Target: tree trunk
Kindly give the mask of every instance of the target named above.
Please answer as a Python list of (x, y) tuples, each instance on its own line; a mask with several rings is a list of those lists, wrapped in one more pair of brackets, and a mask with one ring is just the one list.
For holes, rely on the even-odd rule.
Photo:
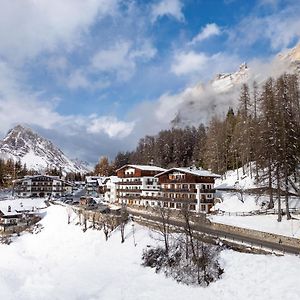
[(268, 208), (270, 209), (274, 208), (273, 192), (272, 183), (272, 172), (270, 160), (268, 162), (268, 185), (270, 196), (269, 204)]
[(285, 200), (286, 210), (287, 220), (290, 220), (292, 218), (289, 210), (289, 198), (288, 183), (288, 178), (286, 175), (285, 182)]
[(277, 186), (277, 190), (278, 206), (278, 216), (277, 221), (280, 222), (282, 221), (281, 206), (281, 195), (280, 184), (279, 171), (277, 166), (276, 172)]

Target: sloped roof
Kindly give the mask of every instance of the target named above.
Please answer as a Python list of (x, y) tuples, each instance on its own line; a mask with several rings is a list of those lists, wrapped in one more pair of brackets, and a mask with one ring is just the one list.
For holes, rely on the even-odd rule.
[(66, 181), (62, 179), (58, 176), (54, 176), (50, 175), (38, 174), (40, 175), (27, 175), (22, 178), (16, 179), (12, 181), (15, 182), (19, 182), (32, 179), (40, 177), (45, 177), (50, 178), (54, 180), (62, 181)]
[(172, 168), (156, 175), (154, 176), (157, 177), (158, 177), (162, 175), (171, 171), (175, 171), (192, 174), (192, 175), (204, 177), (210, 177), (219, 178), (220, 176), (220, 175), (212, 173), (211, 171), (202, 169), (190, 168), (186, 167), (188, 168), (180, 167), (182, 168)]
[(149, 165), (135, 165), (127, 164), (129, 165), (125, 165), (117, 170), (115, 171), (118, 171), (126, 167), (130, 167), (146, 171), (152, 171), (163, 172), (167, 170), (165, 169), (157, 166)]

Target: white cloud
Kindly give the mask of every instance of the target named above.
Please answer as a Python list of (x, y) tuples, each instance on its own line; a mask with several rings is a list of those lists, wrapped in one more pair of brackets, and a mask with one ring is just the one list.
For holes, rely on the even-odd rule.
[(4, 62), (0, 62), (0, 117), (1, 123), (0, 132), (3, 134), (13, 125), (20, 122), (41, 125), (45, 128), (50, 128), (55, 124), (63, 120), (62, 116), (55, 112), (55, 107), (57, 103), (57, 98), (49, 101), (42, 100), (42, 93), (35, 93), (18, 84), (21, 80), (22, 76), (11, 68)]
[(23, 0), (25, 1), (11, 0), (1, 0), (0, 18), (1, 22), (0, 31), (0, 55), (6, 59), (22, 61), (25, 59), (34, 57), (43, 51), (53, 51), (59, 48), (63, 49), (65, 48), (70, 49), (80, 43), (80, 36), (88, 31), (90, 26), (98, 19), (106, 16), (115, 14), (117, 10), (117, 0), (67, 0), (63, 1), (59, 0), (43, 1)]
[(230, 37), (229, 42), (231, 47), (241, 47), (245, 46), (248, 47), (258, 42), (262, 43), (264, 40), (269, 42), (272, 49), (279, 51), (290, 46), (294, 42), (300, 39), (300, 17), (299, 19), (300, 11), (300, 6), (298, 0), (289, 5), (285, 8), (263, 16), (251, 15), (245, 18), (234, 28), (229, 31)]
[(110, 138), (123, 138), (129, 135), (132, 131), (134, 127), (135, 122), (126, 122), (118, 120), (117, 118), (112, 116), (108, 116), (96, 117), (92, 116), (91, 119), (90, 123), (87, 127), (87, 132), (95, 134), (95, 133), (99, 133), (103, 132), (107, 134)]
[(207, 25), (203, 28), (201, 30), (196, 36), (192, 39), (191, 44), (194, 44), (202, 41), (206, 39), (207, 39), (212, 36), (219, 35), (221, 34), (221, 30), (219, 26), (218, 25), (214, 23), (209, 23), (211, 24), (205, 24)]
[(140, 60), (147, 61), (155, 56), (156, 50), (149, 41), (144, 41), (144, 43), (140, 43), (139, 47), (134, 47), (131, 42), (127, 41), (120, 41), (108, 49), (100, 50), (92, 57), (91, 61), (91, 65), (92, 69), (96, 72), (112, 73), (116, 73), (119, 80), (127, 80), (134, 74), (136, 67), (137, 61)]
[(80, 157), (91, 162), (95, 161), (100, 154), (106, 154), (112, 157), (119, 151), (129, 149), (135, 144), (136, 140), (132, 140), (132, 145), (125, 139), (133, 130), (135, 125), (134, 121), (126, 122), (111, 116), (100, 116), (96, 114), (92, 116), (76, 115), (69, 114), (63, 115), (57, 112), (57, 107), (61, 99), (57, 98), (47, 99), (42, 92), (35, 93), (21, 84), (23, 77), (22, 73), (17, 72), (6, 63), (0, 61), (0, 139), (6, 134), (8, 130), (17, 124), (26, 124), (31, 127), (36, 129), (59, 146), (72, 157)]
[(152, 13), (151, 11), (152, 17), (152, 22), (154, 22), (159, 18), (165, 16), (171, 16), (178, 20), (178, 21), (182, 22), (185, 20), (184, 15), (182, 11), (183, 5), (181, 1), (179, 0), (162, 0), (152, 6)]
[(117, 72), (120, 78), (126, 79), (131, 76), (135, 68), (135, 64), (134, 61), (129, 59), (129, 53), (131, 46), (130, 42), (126, 41), (118, 42), (118, 43), (112, 47), (108, 49), (98, 51), (94, 56), (91, 61), (91, 65), (96, 71), (105, 72)]
[(82, 70), (76, 70), (72, 73), (71, 73), (67, 81), (67, 84), (70, 89), (85, 88), (89, 88), (91, 87), (91, 83), (90, 82), (85, 75), (84, 75)]
[(143, 42), (139, 41), (136, 43), (140, 44), (140, 47), (137, 48), (132, 51), (129, 56), (130, 56), (131, 59), (137, 59), (135, 60), (141, 59), (139, 60), (147, 61), (151, 59), (156, 56), (157, 50), (152, 44), (151, 44), (149, 40), (144, 40)]
[(197, 53), (193, 51), (188, 51), (190, 52), (182, 52), (176, 53), (174, 59), (171, 69), (172, 72), (179, 76), (182, 75), (186, 75), (192, 73), (197, 73), (201, 72), (201, 71), (206, 64), (208, 62), (209, 58), (206, 54), (202, 53)]
[(64, 71), (68, 68), (69, 64), (69, 63), (66, 57), (62, 56), (54, 56), (47, 58), (46, 64), (49, 69), (50, 70), (55, 72)]

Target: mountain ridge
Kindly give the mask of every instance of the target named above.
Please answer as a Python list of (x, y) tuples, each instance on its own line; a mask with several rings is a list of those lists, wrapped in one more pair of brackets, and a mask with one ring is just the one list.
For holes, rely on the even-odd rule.
[(213, 79), (206, 83), (200, 82), (193, 86), (187, 88), (178, 94), (172, 95), (173, 103), (177, 103), (177, 109), (172, 109), (176, 111), (174, 117), (171, 121), (171, 125), (176, 128), (182, 128), (186, 126), (198, 126), (200, 122), (207, 123), (214, 114), (224, 114), (228, 109), (228, 107), (236, 107), (240, 88), (243, 83), (251, 84), (253, 81), (257, 81), (258, 85), (262, 84), (266, 78), (279, 75), (284, 72), (290, 72), (300, 74), (300, 43), (293, 48), (288, 49), (276, 55), (272, 61), (263, 66), (259, 65), (253, 68), (246, 63), (242, 63), (237, 71), (229, 73), (218, 73)]
[(64, 173), (73, 172), (87, 173), (90, 169), (84, 163), (77, 160), (72, 160), (65, 155), (62, 151), (49, 140), (41, 136), (35, 132), (29, 127), (18, 124), (14, 128), (10, 129), (4, 139), (0, 141), (0, 158), (6, 160), (11, 159), (15, 161), (19, 161), (29, 169), (37, 171), (42, 171), (48, 168), (56, 168), (61, 169)]

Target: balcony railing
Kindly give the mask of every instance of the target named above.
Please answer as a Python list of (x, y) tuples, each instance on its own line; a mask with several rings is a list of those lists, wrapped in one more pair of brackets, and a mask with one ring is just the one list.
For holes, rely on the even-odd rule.
[(128, 199), (141, 200), (142, 199), (141, 196), (127, 195), (122, 195), (124, 196), (119, 195), (118, 197), (121, 199)]
[(142, 185), (142, 181), (130, 181), (126, 182), (119, 182), (116, 184), (121, 185)]
[(179, 203), (197, 203), (197, 201), (196, 199), (184, 198), (179, 198), (158, 196), (142, 196), (141, 199), (157, 201), (162, 201), (166, 202), (166, 201), (170, 202)]
[(200, 204), (214, 204), (214, 199), (207, 199), (203, 200), (204, 199), (200, 200)]
[(214, 189), (200, 189), (200, 193), (214, 193), (217, 191)]
[(140, 189), (117, 189), (117, 192), (132, 192), (130, 193), (136, 192), (134, 193), (139, 192), (141, 193), (143, 191)]
[(195, 189), (188, 189), (180, 188), (182, 189), (170, 188), (162, 188), (161, 191), (164, 192), (168, 192), (183, 193), (197, 193), (197, 190)]

